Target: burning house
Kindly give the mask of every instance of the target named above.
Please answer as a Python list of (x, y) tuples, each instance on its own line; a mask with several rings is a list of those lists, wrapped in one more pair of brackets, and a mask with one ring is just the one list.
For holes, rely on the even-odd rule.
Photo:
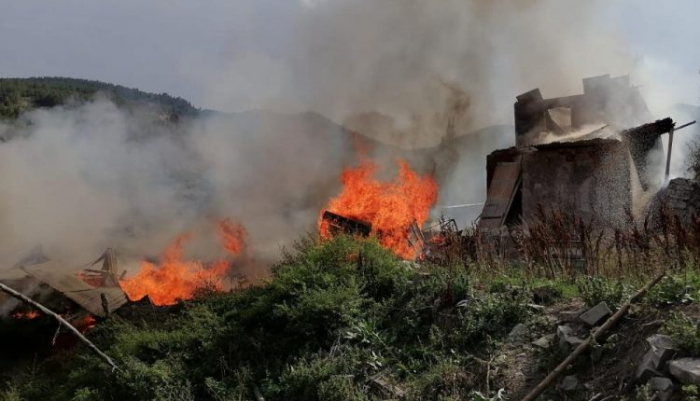
[(644, 124), (652, 119), (650, 113), (637, 88), (630, 85), (628, 77), (612, 78), (608, 75), (583, 79), (583, 94), (547, 99), (536, 89), (518, 96), (514, 107), (516, 147), (494, 151), (487, 158), (487, 197), (478, 224), (480, 231), (497, 233), (504, 228), (534, 219), (539, 210), (565, 210), (585, 219), (596, 218), (600, 221), (612, 222), (625, 220), (627, 210), (633, 210), (647, 193), (655, 192), (662, 181), (664, 155), (660, 135), (669, 133), (672, 139), (674, 129), (679, 129), (670, 118)]

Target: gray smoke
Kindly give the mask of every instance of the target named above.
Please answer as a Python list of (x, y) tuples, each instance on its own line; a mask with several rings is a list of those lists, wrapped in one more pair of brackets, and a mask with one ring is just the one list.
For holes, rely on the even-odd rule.
[[(91, 260), (109, 245), (135, 257), (157, 254), (178, 234), (191, 231), (200, 238), (193, 241), (192, 253), (211, 260), (219, 250), (211, 226), (217, 220), (229, 216), (247, 226), (254, 254), (272, 260), (283, 243), (315, 227), (319, 209), (337, 189), (337, 175), (343, 165), (352, 162), (352, 140), (334, 124), (315, 113), (284, 116), (277, 113), (313, 111), (374, 138), (411, 152), (381, 149), (377, 154), (390, 165), (397, 155), (408, 157), (425, 172), (435, 172), (440, 180), (440, 204), (481, 202), (485, 194), (485, 154), (512, 143), (512, 107), (516, 95), (539, 86), (546, 98), (581, 93), (581, 78), (608, 73), (615, 75), (631, 73), (645, 84), (654, 78), (640, 69), (613, 27), (606, 24), (603, 1), (511, 0), (381, 0), (309, 0), (290, 36), (271, 53), (250, 46), (238, 46), (223, 71), (202, 68), (193, 70), (204, 89), (203, 103), (231, 112), (258, 108), (276, 111), (235, 114), (215, 114), (174, 126), (160, 118), (157, 110), (123, 111), (104, 98), (86, 104), (27, 113), (19, 125), (0, 128), (0, 135), (14, 138), (0, 145), (0, 224), (0, 259), (9, 259), (41, 242), (49, 256), (79, 261)], [(420, 149), (441, 145), (436, 152)], [(469, 212), (462, 222), (477, 216)]]

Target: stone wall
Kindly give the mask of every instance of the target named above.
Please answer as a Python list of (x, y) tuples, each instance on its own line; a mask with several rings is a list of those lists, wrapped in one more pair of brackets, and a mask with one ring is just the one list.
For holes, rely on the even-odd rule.
[(668, 186), (660, 191), (650, 205), (650, 216), (654, 219), (656, 219), (660, 207), (663, 205), (674, 215), (678, 217), (682, 223), (686, 223), (690, 222), (693, 215), (700, 217), (700, 181), (682, 178), (675, 178), (669, 182)]
[(580, 218), (589, 219), (595, 215), (598, 222), (623, 221), (626, 215), (625, 209), (630, 207), (632, 201), (630, 167), (628, 152), (624, 144), (616, 140), (597, 139), (587, 141), (547, 144), (534, 147), (535, 151), (523, 154), (522, 175), (522, 217), (526, 221), (535, 218), (539, 204), (547, 210), (559, 210), (576, 213)]

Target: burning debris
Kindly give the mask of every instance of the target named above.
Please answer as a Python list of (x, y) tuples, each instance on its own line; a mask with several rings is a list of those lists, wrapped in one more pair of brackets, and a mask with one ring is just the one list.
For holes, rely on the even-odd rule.
[(340, 194), (331, 200), (325, 210), (321, 213), (319, 221), (319, 233), (325, 238), (340, 233), (363, 236), (376, 235), (382, 245), (400, 257), (411, 260), (419, 256), (423, 245), (421, 228), (428, 218), (431, 207), (435, 204), (437, 197), (437, 184), (431, 177), (418, 175), (405, 161), (399, 161), (399, 174), (392, 182), (383, 182), (376, 179), (377, 165), (361, 156), (359, 165), (354, 168), (345, 168), (340, 177), (343, 188)]
[[(23, 289), (30, 296), (34, 294), (41, 298), (43, 304), (63, 315), (73, 324), (77, 324), (90, 315), (102, 318), (108, 316), (128, 302), (125, 293), (119, 285), (117, 274), (117, 262), (112, 249), (108, 249), (103, 255), (83, 270), (76, 272), (66, 271), (63, 265), (57, 261), (53, 261), (36, 252), (19, 262), (16, 266), (0, 273), (0, 281), (12, 288)], [(10, 315), (24, 318), (35, 317), (35, 311), (27, 312), (20, 311)], [(98, 270), (91, 267), (102, 262), (102, 268)], [(32, 289), (48, 288), (48, 291), (37, 291)], [(10, 302), (9, 300), (0, 298), (1, 302)]]
[[(130, 300), (137, 301), (147, 296), (154, 305), (172, 305), (181, 300), (191, 299), (197, 290), (201, 289), (222, 290), (224, 286), (224, 280), (229, 272), (232, 261), (224, 259), (205, 264), (200, 261), (184, 259), (184, 246), (190, 236), (183, 234), (174, 240), (164, 251), (161, 262), (157, 264), (146, 261), (142, 261), (140, 271), (133, 277), (120, 279), (120, 283)], [(218, 223), (218, 232), (225, 250), (232, 256), (239, 256), (244, 248), (246, 232), (242, 226), (227, 219)]]

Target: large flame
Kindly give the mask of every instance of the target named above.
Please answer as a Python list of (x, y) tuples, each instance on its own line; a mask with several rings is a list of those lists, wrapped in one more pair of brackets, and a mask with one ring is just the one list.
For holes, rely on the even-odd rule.
[[(139, 273), (135, 276), (121, 280), (120, 283), (130, 300), (138, 300), (148, 295), (152, 303), (156, 305), (171, 305), (181, 300), (191, 299), (198, 289), (205, 288), (220, 291), (223, 287), (223, 281), (230, 269), (230, 261), (223, 259), (206, 265), (200, 261), (184, 259), (184, 245), (190, 236), (183, 234), (176, 238), (165, 250), (159, 265), (143, 260)], [(218, 230), (225, 249), (232, 255), (237, 255), (243, 250), (245, 231), (242, 226), (227, 219), (218, 223)]]
[[(431, 176), (420, 176), (404, 161), (399, 161), (399, 174), (392, 182), (381, 182), (374, 177), (378, 166), (366, 157), (361, 157), (360, 164), (355, 168), (345, 168), (340, 177), (343, 187), (339, 196), (331, 200), (325, 210), (353, 219), (371, 224), (373, 233), (378, 235), (381, 244), (402, 258), (411, 259), (416, 257), (416, 249), (411, 246), (408, 240), (410, 227), (414, 222), (420, 228), (429, 216), (430, 209), (437, 200), (437, 185)], [(319, 228), (322, 237), (327, 238), (330, 234), (328, 226), (320, 219)]]

